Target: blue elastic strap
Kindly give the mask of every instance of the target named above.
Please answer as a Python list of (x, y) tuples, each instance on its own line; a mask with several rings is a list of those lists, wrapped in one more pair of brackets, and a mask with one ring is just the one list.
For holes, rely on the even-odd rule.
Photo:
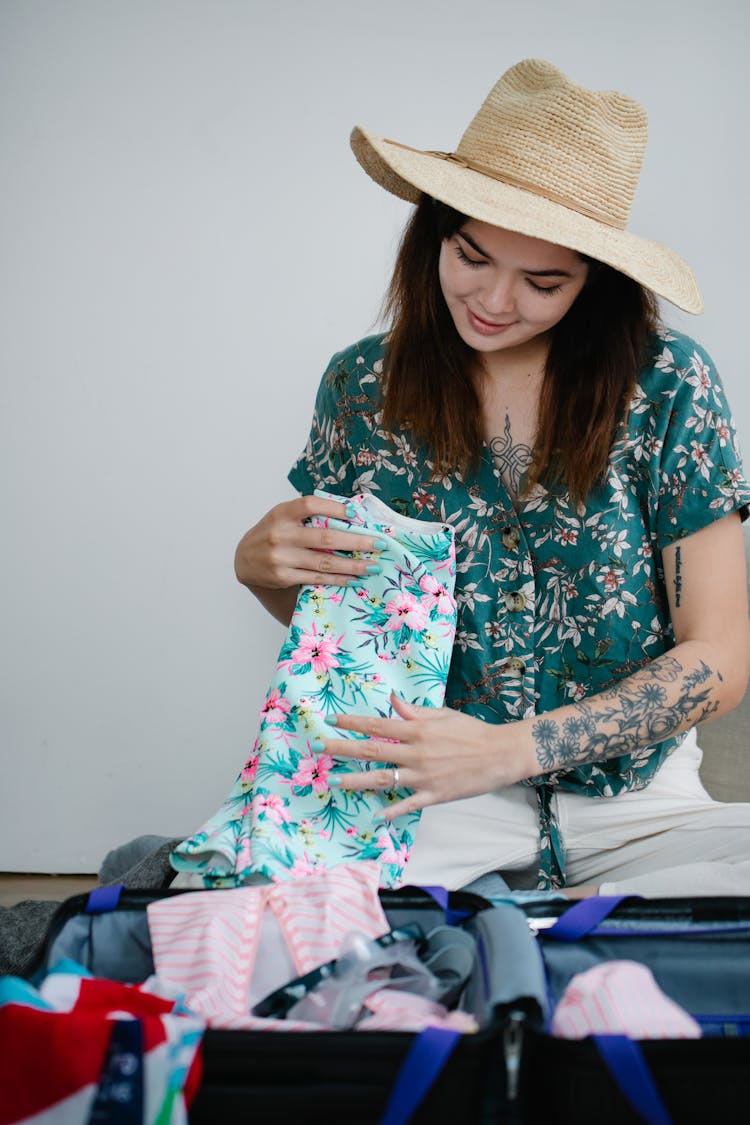
[(470, 911), (454, 910), (449, 906), (449, 892), (444, 886), (427, 886), (421, 885), (419, 888), (429, 894), (445, 912), (446, 922), (447, 925), (456, 925), (460, 923), (470, 916)]
[(118, 884), (111, 886), (94, 888), (89, 895), (85, 909), (85, 913), (89, 914), (104, 913), (115, 910), (118, 904), (124, 884)]
[(639, 1044), (626, 1036), (616, 1035), (594, 1035), (592, 1038), (612, 1078), (628, 1102), (641, 1119), (649, 1125), (672, 1125), (672, 1120), (659, 1092)]
[(429, 1092), (442, 1071), (461, 1036), (460, 1032), (454, 1030), (427, 1026), (415, 1039), (405, 1058), (391, 1091), (380, 1125), (406, 1125)]
[(550, 927), (543, 931), (544, 936), (565, 942), (575, 942), (591, 933), (625, 898), (638, 896), (618, 895), (620, 896), (593, 896), (576, 902)]

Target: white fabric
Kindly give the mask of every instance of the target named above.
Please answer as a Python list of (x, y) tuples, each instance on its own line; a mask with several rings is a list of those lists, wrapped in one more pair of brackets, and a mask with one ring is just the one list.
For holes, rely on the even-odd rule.
[[(624, 793), (613, 798), (592, 798), (560, 791), (553, 797), (567, 851), (568, 886), (606, 883), (609, 894), (622, 887), (636, 893), (655, 894), (727, 893), (750, 894), (750, 803), (716, 803), (705, 790), (698, 772), (702, 757), (693, 729), (645, 790)], [(536, 798), (531, 787), (520, 785), (496, 792), (425, 809), (405, 876), (406, 883), (444, 885), (453, 890), (492, 870), (498, 870), (514, 890), (535, 886), (539, 854)], [(713, 866), (721, 879), (722, 890), (709, 890)], [(638, 891), (638, 880), (648, 876), (650, 890)], [(676, 885), (670, 869), (681, 868), (679, 881)]]

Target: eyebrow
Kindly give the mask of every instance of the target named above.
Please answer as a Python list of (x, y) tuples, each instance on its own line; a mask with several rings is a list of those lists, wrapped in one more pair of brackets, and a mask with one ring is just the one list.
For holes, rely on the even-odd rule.
[[(570, 272), (559, 269), (536, 270), (526, 269), (520, 271), (530, 276), (541, 277), (565, 277), (569, 278), (573, 276)], [(492, 256), (487, 252), (471, 237), (464, 231), (459, 229), (455, 233), (469, 244), (475, 251), (487, 259), (492, 260)]]

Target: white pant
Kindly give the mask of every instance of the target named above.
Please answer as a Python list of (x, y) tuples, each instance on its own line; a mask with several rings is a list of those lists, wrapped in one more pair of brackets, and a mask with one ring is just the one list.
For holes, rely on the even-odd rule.
[[(692, 730), (681, 747), (672, 755), (645, 789), (609, 798), (594, 798), (557, 790), (552, 798), (566, 848), (568, 886), (600, 884), (603, 894), (618, 891), (658, 895), (750, 893), (750, 804), (714, 802), (703, 787), (698, 772), (702, 755)], [(536, 794), (530, 786), (517, 785), (496, 792), (427, 808), (422, 814), (415, 845), (405, 873), (405, 881), (417, 884), (441, 884), (453, 890), (489, 871), (499, 871), (513, 889), (535, 888), (539, 859), (539, 829)]]

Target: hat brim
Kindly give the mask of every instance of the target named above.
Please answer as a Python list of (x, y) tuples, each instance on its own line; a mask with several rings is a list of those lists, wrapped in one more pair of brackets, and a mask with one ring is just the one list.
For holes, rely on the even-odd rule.
[(558, 203), (429, 153), (404, 147), (361, 127), (355, 127), (351, 135), (351, 146), (359, 163), (372, 179), (391, 193), (410, 202), (417, 202), (422, 192), (477, 220), (566, 247), (608, 264), (685, 311), (697, 314), (703, 312), (703, 303), (693, 271), (680, 256), (664, 245), (609, 226)]

